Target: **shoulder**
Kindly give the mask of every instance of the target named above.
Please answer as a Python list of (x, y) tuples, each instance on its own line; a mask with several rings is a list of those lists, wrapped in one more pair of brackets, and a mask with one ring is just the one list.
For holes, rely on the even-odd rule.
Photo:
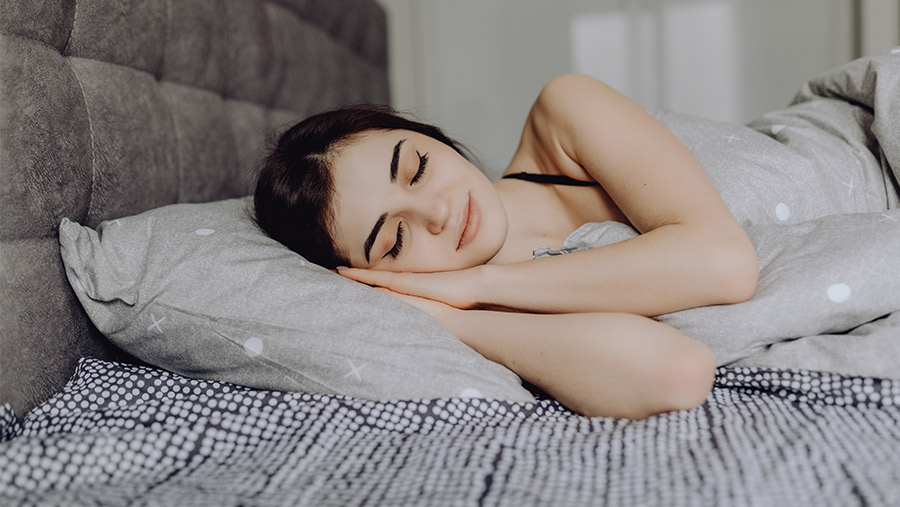
[(611, 105), (625, 98), (601, 80), (582, 74), (564, 74), (555, 77), (545, 84), (535, 101), (530, 116), (538, 116), (545, 120), (577, 120), (579, 111), (591, 110)]
[(547, 100), (563, 100), (570, 97), (570, 93), (595, 93), (597, 87), (608, 87), (602, 81), (588, 75), (573, 73), (568, 73), (559, 75), (549, 80), (543, 87), (538, 97), (538, 101)]
[(577, 74), (564, 74), (554, 78), (545, 85), (535, 101), (527, 118), (523, 136), (532, 135), (544, 148), (561, 150), (570, 157), (583, 163), (605, 153), (615, 156), (626, 155), (637, 139), (652, 138), (668, 135), (668, 131), (645, 110), (604, 82), (589, 76)]
[(586, 179), (587, 175), (574, 159), (573, 143), (578, 132), (593, 129), (600, 115), (607, 121), (615, 121), (612, 116), (598, 112), (608, 106), (608, 102), (619, 100), (617, 92), (600, 80), (581, 74), (564, 74), (555, 77), (544, 85), (531, 107), (524, 126), (519, 147), (508, 172), (523, 170), (564, 174), (577, 179)]
[(624, 124), (621, 120), (626, 120), (643, 111), (623, 95), (602, 81), (586, 75), (578, 74), (564, 74), (551, 79), (542, 89), (531, 108), (524, 129), (533, 131), (539, 139), (567, 148), (578, 138), (617, 129)]

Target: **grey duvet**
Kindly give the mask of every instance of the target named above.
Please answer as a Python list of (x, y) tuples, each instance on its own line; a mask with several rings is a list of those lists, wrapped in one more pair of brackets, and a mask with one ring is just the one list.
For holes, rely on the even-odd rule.
[[(661, 320), (710, 345), (719, 365), (809, 369), (878, 377), (900, 377), (900, 188), (900, 49), (878, 58), (858, 60), (805, 83), (790, 107), (767, 114), (745, 127), (662, 111), (655, 115), (688, 146), (707, 171), (736, 218), (743, 225), (756, 248), (761, 268), (758, 292), (748, 303), (705, 307), (658, 316)], [(585, 224), (567, 239), (561, 251), (547, 250), (535, 251), (537, 257), (602, 246), (638, 235), (632, 227), (614, 222)]]

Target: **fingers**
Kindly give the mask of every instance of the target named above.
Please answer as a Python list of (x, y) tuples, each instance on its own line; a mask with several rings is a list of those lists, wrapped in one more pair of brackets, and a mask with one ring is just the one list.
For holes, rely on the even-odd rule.
[(393, 292), (443, 301), (442, 284), (439, 279), (431, 278), (426, 275), (411, 273), (400, 273), (385, 271), (354, 268), (338, 268), (339, 274), (355, 281), (376, 287), (388, 288)]
[(421, 273), (403, 273), (355, 268), (338, 268), (338, 274), (358, 282), (377, 287), (383, 287), (395, 292), (424, 298), (445, 303), (458, 308), (469, 308), (475, 304), (466, 297), (465, 290), (467, 286), (461, 272)]
[(389, 287), (390, 276), (394, 274), (390, 272), (364, 269), (337, 267), (337, 273), (352, 280), (371, 285)]
[(436, 318), (447, 312), (450, 307), (442, 302), (410, 295), (399, 293), (383, 287), (374, 287), (376, 290), (394, 297), (423, 311)]
[(428, 294), (420, 294), (414, 281), (414, 274), (406, 273), (398, 273), (385, 271), (354, 268), (338, 268), (337, 273), (352, 280), (372, 286), (388, 288), (392, 291), (401, 293), (424, 296), (428, 297)]

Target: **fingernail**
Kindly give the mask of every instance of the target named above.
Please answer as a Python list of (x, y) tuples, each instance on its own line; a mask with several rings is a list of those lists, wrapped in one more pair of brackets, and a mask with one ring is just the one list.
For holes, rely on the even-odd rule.
[(339, 270), (346, 269), (350, 269), (346, 266), (337, 266), (336, 269)]

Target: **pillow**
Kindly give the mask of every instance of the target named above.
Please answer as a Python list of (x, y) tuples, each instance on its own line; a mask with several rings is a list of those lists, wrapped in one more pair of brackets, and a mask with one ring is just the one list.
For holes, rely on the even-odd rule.
[(533, 398), (514, 373), (484, 358), (453, 336), (429, 315), (390, 296), (340, 276), (311, 263), (264, 234), (253, 221), (250, 197), (199, 204), (176, 204), (100, 224), (95, 231), (64, 218), (59, 228), (60, 250), (69, 282), (93, 323), (113, 343), (143, 361), (186, 376), (230, 382), (256, 388), (346, 395), (368, 399), (403, 399), (470, 396), (533, 402)]

